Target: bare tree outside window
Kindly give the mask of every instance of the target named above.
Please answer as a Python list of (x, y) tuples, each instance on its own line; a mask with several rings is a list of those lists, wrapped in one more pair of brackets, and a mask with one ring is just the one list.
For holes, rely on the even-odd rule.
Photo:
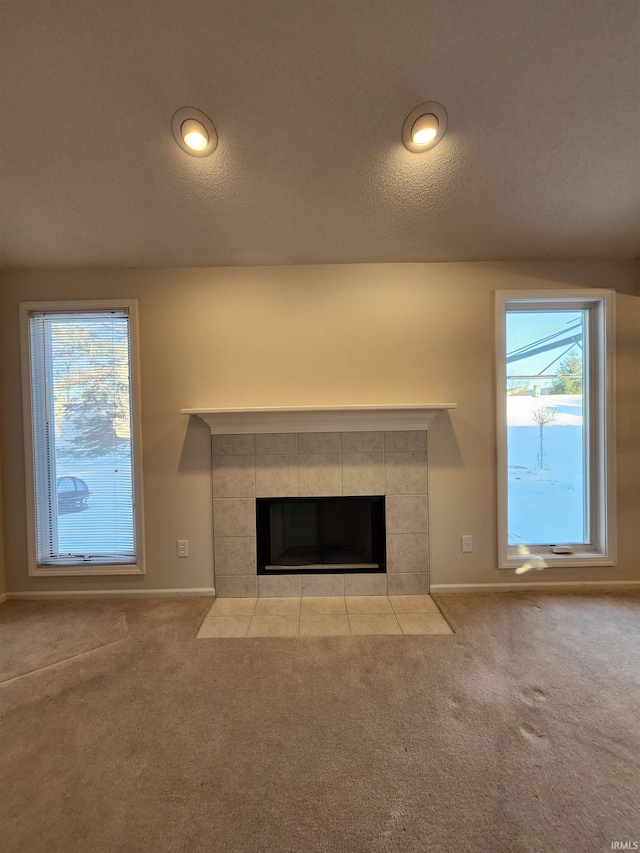
[(544, 427), (555, 419), (556, 415), (556, 410), (548, 407), (542, 407), (532, 410), (532, 418), (538, 424), (539, 430), (539, 447), (536, 460), (536, 467), (542, 470), (548, 470), (548, 466), (544, 450)]

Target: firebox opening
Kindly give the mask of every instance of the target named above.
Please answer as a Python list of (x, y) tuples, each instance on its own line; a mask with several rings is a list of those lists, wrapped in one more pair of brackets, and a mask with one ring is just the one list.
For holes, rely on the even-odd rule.
[(385, 496), (358, 496), (348, 497), (260, 498), (256, 499), (258, 574), (381, 572), (386, 572), (385, 521)]

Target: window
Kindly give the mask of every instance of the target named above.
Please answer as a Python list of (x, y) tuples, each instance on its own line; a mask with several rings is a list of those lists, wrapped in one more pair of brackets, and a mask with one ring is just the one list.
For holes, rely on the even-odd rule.
[(614, 308), (613, 291), (557, 291), (501, 292), (496, 293), (497, 345), (499, 568), (515, 568), (523, 563), (523, 553), (539, 555), (549, 567), (615, 564), (614, 401), (613, 380)]
[(74, 303), (25, 303), (21, 304), (29, 540), (29, 571), (30, 575), (125, 574), (143, 573), (140, 453), (137, 378), (137, 330), (135, 301)]

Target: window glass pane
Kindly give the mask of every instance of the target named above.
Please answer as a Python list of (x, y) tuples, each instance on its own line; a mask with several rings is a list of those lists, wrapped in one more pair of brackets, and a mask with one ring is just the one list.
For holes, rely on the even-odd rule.
[(41, 424), (41, 452), (36, 455), (36, 493), (39, 564), (78, 559), (133, 562), (135, 558), (129, 344), (128, 314), (118, 312), (37, 315), (32, 318), (32, 371), (34, 395), (34, 433)]
[(585, 368), (587, 363), (587, 312), (574, 310), (509, 310), (506, 316), (506, 386), (508, 485), (508, 545), (551, 545), (569, 543), (588, 543), (589, 527), (586, 401), (584, 393), (588, 385)]

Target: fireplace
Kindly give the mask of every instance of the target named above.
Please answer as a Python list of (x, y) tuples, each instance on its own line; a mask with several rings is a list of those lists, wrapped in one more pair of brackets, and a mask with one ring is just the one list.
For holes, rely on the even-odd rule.
[(256, 498), (256, 506), (258, 575), (286, 574), (318, 574), (325, 573), (386, 572), (385, 496)]
[[(212, 444), (214, 563), (216, 593), (221, 597), (419, 594), (428, 592), (429, 580), (427, 481), (427, 436), (424, 430), (336, 432), (213, 434)], [(373, 497), (378, 499), (365, 512), (383, 515), (384, 545), (362, 547), (358, 531), (365, 524), (362, 507)], [(330, 548), (318, 547), (327, 536), (326, 525), (319, 518), (336, 512), (338, 506), (343, 523), (347, 521), (357, 530), (350, 542), (340, 538), (327, 541)], [(305, 539), (292, 539), (288, 531), (295, 516), (310, 535)], [(269, 526), (269, 545), (258, 544), (259, 527)], [(261, 508), (271, 501), (275, 507), (263, 521)], [(303, 566), (281, 565), (297, 558)], [(327, 551), (332, 551), (328, 558), (340, 562), (327, 565)]]
[[(427, 425), (437, 412), (456, 408), (454, 403), (414, 405), (243, 409), (182, 409), (184, 414), (201, 416), (212, 432), (212, 471), (215, 594), (222, 597), (420, 594), (429, 592), (429, 537), (427, 487)], [(350, 542), (329, 539), (329, 548), (319, 544), (328, 537), (322, 523), (312, 520), (341, 504), (343, 498), (353, 506), (367, 502), (370, 520), (381, 514), (385, 526), (375, 524), (383, 543), (374, 537), (369, 550), (361, 545), (361, 532)], [(302, 525), (315, 532), (306, 540), (294, 541), (285, 529), (297, 511), (307, 520)], [(356, 531), (366, 526), (362, 509), (350, 510), (346, 516)], [(258, 526), (269, 526), (269, 545), (258, 544)], [(268, 522), (261, 521), (261, 506), (270, 504), (279, 508), (269, 511)], [(299, 510), (286, 509), (292, 499), (297, 499)], [(272, 521), (271, 512), (280, 513), (282, 521)], [(313, 498), (313, 510), (304, 502)]]

